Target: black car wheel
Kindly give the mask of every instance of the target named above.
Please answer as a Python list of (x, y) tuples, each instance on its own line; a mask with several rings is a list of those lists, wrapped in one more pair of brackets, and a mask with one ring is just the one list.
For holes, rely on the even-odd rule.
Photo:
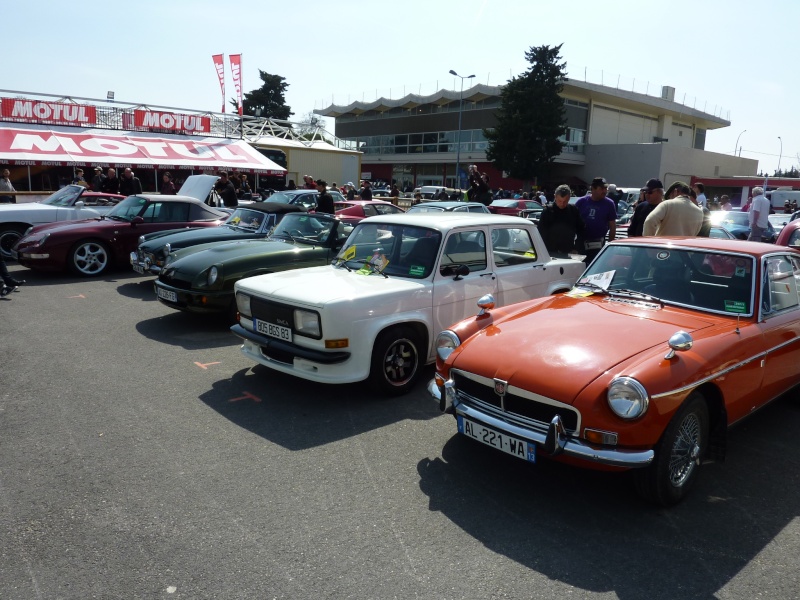
[(86, 276), (97, 276), (105, 272), (109, 265), (110, 261), (110, 255), (107, 246), (101, 242), (92, 240), (77, 243), (72, 249), (68, 259), (68, 263), (70, 270), (79, 275)]
[(401, 395), (410, 391), (417, 379), (421, 366), (420, 343), (413, 331), (406, 327), (397, 327), (379, 334), (373, 349), (370, 373), (370, 381), (375, 390), (380, 393), (392, 395)]
[(14, 246), (24, 234), (24, 229), (20, 227), (8, 225), (0, 226), (0, 253), (4, 259), (11, 259), (11, 250)]
[(707, 448), (709, 436), (709, 417), (707, 405), (701, 393), (695, 392), (687, 400), (670, 422), (655, 449), (654, 461), (650, 466), (637, 472), (637, 489), (644, 498), (662, 506), (670, 506), (678, 503), (686, 496), (697, 475), (701, 461)]

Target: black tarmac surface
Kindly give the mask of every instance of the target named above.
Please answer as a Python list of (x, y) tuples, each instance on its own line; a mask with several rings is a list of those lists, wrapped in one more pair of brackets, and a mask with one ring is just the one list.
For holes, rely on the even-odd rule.
[(697, 486), (686, 502), (668, 511), (654, 508), (637, 499), (629, 474), (591, 472), (541, 460), (533, 466), (456, 436), (453, 417), (441, 415), (423, 388), (434, 371), (429, 367), (414, 394), (394, 399), (377, 398), (364, 386), (326, 387), (271, 372), (244, 359), (225, 322), (172, 311), (155, 300), (150, 278), (119, 271), (97, 281), (38, 275), (10, 263), (11, 272), (29, 283), (0, 305), (0, 599), (176, 598), (195, 599), (529, 598), (710, 599), (800, 597), (800, 403), (788, 397), (779, 400), (730, 433), (728, 461), (704, 466)]

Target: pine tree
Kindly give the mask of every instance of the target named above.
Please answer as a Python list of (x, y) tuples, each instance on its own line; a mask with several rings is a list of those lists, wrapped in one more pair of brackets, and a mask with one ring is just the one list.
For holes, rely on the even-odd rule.
[(506, 171), (514, 178), (528, 180), (545, 176), (556, 157), (561, 153), (564, 144), (559, 138), (566, 132), (566, 119), (563, 100), (560, 96), (566, 74), (566, 63), (562, 63), (559, 54), (562, 45), (552, 47), (546, 46), (531, 47), (524, 56), (532, 66), (524, 73), (510, 80), (503, 89), (501, 95), (501, 105), (497, 115), (498, 122), (494, 130), (483, 130), (488, 142), (487, 157), (499, 170)]
[[(282, 76), (272, 74), (259, 70), (259, 76), (263, 83), (261, 87), (243, 94), (243, 114), (252, 116), (256, 116), (256, 109), (260, 109), (260, 116), (281, 120), (288, 120), (292, 113), (290, 108), (286, 103), (284, 95), (289, 85)], [(235, 99), (231, 102), (234, 107), (238, 107)]]

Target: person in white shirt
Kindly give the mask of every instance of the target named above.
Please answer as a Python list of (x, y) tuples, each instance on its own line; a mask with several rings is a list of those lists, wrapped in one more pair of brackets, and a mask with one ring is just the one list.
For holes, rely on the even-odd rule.
[(707, 199), (704, 193), (704, 184), (699, 182), (692, 185), (692, 189), (695, 191), (697, 203), (701, 208), (707, 208)]
[(762, 187), (754, 187), (752, 191), (753, 195), (752, 204), (749, 213), (749, 219), (751, 230), (748, 239), (750, 241), (762, 241), (763, 233), (768, 227), (768, 217), (770, 210), (770, 202), (764, 195), (764, 191)]

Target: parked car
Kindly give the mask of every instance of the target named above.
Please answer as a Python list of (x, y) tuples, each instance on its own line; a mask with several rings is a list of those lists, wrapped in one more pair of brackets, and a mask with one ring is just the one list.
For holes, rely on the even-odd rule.
[(482, 213), (487, 214), (491, 211), (484, 205), (477, 202), (449, 201), (429, 201), (412, 205), (407, 211), (407, 213), (430, 213), (453, 212), (462, 213), (466, 212), (471, 213)]
[(594, 468), (634, 468), (638, 491), (645, 497), (663, 506), (677, 503), (688, 493), (703, 459), (723, 459), (727, 428), (800, 383), (800, 295), (800, 252), (767, 244), (720, 239), (639, 237), (607, 244), (570, 292), (499, 308), (490, 297), (481, 299), (479, 313), (446, 329), (436, 338), (437, 372), (430, 388), (443, 410), (456, 416), (458, 433), (532, 463), (541, 455)]
[[(300, 205), (310, 211), (316, 209), (317, 203), (318, 190), (300, 189), (294, 190), (287, 190), (276, 192), (269, 197), (269, 201), (275, 203)], [(328, 190), (335, 203), (345, 201), (345, 197), (340, 192)]]
[(396, 206), (390, 202), (377, 200), (368, 201), (358, 200), (352, 201), (341, 201), (335, 203), (335, 213), (337, 217), (354, 225), (364, 218), (374, 216), (388, 214), (399, 214), (405, 212), (402, 208)]
[(130, 262), (134, 271), (141, 274), (150, 273), (157, 275), (163, 267), (167, 258), (171, 252), (192, 246), (213, 242), (265, 238), (286, 213), (306, 212), (302, 205), (294, 204), (281, 204), (269, 202), (256, 202), (238, 207), (220, 227), (191, 227), (187, 229), (172, 229), (139, 236), (137, 249), (130, 253)]
[(286, 213), (268, 238), (215, 242), (191, 246), (171, 253), (155, 284), (158, 300), (170, 308), (197, 313), (227, 312), (233, 321), (236, 314), (236, 303), (234, 299), (234, 284), (241, 279), (252, 276), (313, 266), (328, 265), (340, 249), (354, 227), (326, 213)]
[(121, 200), (126, 197), (122, 195), (88, 191), (86, 187), (79, 185), (67, 185), (40, 202), (32, 202), (16, 204), (0, 204), (0, 254), (6, 259), (11, 258), (11, 249), (30, 227), (46, 223), (86, 219), (99, 216), (106, 213)]
[(777, 213), (768, 215), (768, 220), (775, 230), (776, 234), (780, 234), (781, 230), (790, 222), (791, 216), (790, 214), (782, 213)]
[[(12, 254), (24, 267), (44, 271), (60, 271), (69, 270), (81, 276), (97, 276), (114, 266), (119, 267), (128, 264), (130, 253), (135, 250), (140, 236), (156, 231), (193, 226), (216, 227), (230, 216), (224, 211), (208, 206), (200, 199), (181, 195), (169, 196), (142, 194), (128, 197), (120, 202), (105, 215), (93, 219), (35, 226), (19, 240), (12, 250)], [(203, 194), (201, 189), (198, 197), (205, 199), (210, 190)], [(212, 185), (215, 177), (208, 177), (207, 184)]]
[(516, 216), (523, 216), (526, 218), (537, 218), (544, 209), (541, 203), (532, 200), (518, 199), (498, 199), (492, 201), (488, 208), (489, 212), (496, 214), (500, 214)]
[(423, 365), (434, 360), (433, 339), (442, 327), (464, 317), (478, 298), (492, 292), (503, 305), (569, 288), (585, 267), (577, 260), (551, 259), (535, 226), (524, 218), (489, 215), (407, 214), (366, 218), (360, 222), (334, 260), (333, 265), (254, 277), (238, 282), (235, 287), (240, 323), (231, 330), (244, 341), (242, 352), (249, 358), (275, 370), (322, 383), (349, 383), (368, 379), (382, 393), (401, 394), (411, 390)]
[[(710, 211), (712, 225), (719, 225), (724, 227), (736, 238), (742, 240), (746, 240), (750, 233), (749, 214), (744, 212), (736, 211)], [(771, 222), (768, 222), (768, 227), (764, 231), (761, 241), (768, 243), (774, 243), (777, 239), (778, 235)]]

